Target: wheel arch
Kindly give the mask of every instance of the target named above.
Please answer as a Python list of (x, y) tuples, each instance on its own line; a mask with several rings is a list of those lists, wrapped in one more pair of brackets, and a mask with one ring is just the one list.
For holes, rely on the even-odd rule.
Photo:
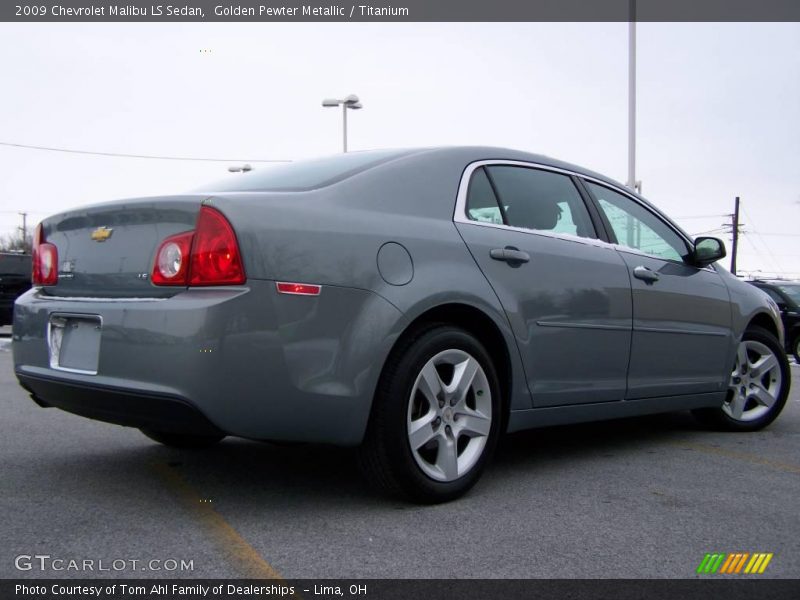
[(764, 312), (759, 312), (752, 316), (747, 325), (747, 329), (748, 329), (754, 326), (759, 327), (769, 332), (776, 337), (776, 339), (781, 340), (780, 330), (779, 330), (778, 326), (772, 317), (768, 314)]
[(509, 347), (509, 342), (499, 326), (492, 317), (478, 307), (466, 303), (456, 302), (447, 302), (429, 308), (412, 319), (404, 328), (393, 344), (381, 369), (381, 377), (389, 362), (395, 359), (395, 355), (405, 344), (409, 337), (416, 335), (420, 330), (439, 324), (456, 326), (474, 335), (486, 349), (492, 359), (500, 383), (503, 419), (502, 430), (505, 430), (512, 401), (514, 374), (512, 363), (512, 352), (517, 352), (516, 347)]

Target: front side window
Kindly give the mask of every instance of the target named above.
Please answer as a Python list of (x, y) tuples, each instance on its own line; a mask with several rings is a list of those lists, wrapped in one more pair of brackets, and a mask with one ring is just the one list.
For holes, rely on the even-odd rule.
[(654, 214), (632, 199), (603, 186), (587, 181), (586, 185), (593, 193), (612, 228), (617, 243), (637, 250), (649, 255), (666, 260), (681, 261), (690, 253), (686, 244), (676, 232)]
[(467, 206), (468, 217), (473, 220), (507, 224), (509, 226), (553, 233), (561, 233), (584, 237), (596, 237), (591, 220), (583, 200), (570, 177), (557, 173), (532, 168), (503, 165), (491, 165), (476, 171), (470, 184)]

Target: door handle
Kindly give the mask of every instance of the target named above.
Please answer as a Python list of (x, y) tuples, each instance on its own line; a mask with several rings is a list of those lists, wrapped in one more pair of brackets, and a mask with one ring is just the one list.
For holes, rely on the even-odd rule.
[(651, 284), (659, 280), (659, 274), (644, 266), (638, 266), (634, 268), (633, 273), (634, 277), (643, 281), (649, 284)]
[(530, 255), (526, 252), (522, 251), (515, 247), (511, 246), (508, 246), (504, 248), (494, 248), (490, 250), (490, 257), (495, 260), (507, 262), (512, 266), (519, 266), (519, 264), (530, 262)]

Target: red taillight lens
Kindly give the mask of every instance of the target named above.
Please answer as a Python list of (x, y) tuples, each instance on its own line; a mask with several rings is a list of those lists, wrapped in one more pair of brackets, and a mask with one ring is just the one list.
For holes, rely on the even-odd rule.
[(227, 219), (217, 210), (204, 205), (200, 210), (196, 230), (177, 234), (165, 239), (158, 248), (151, 278), (152, 283), (156, 285), (208, 286), (217, 285), (235, 285), (244, 283), (246, 278), (235, 234)]
[(191, 253), (191, 266), (188, 284), (196, 286), (217, 285), (234, 285), (244, 283), (246, 279), (237, 240), (234, 231), (225, 217), (217, 210), (207, 206), (202, 206), (199, 215)]
[(36, 230), (33, 243), (32, 260), (32, 283), (35, 285), (56, 285), (58, 278), (58, 254), (56, 246), (50, 243), (45, 242), (41, 224), (39, 224)]
[(190, 231), (167, 237), (160, 245), (156, 254), (156, 258), (152, 273), (151, 280), (155, 285), (187, 285), (190, 262), (191, 249), (194, 232)]

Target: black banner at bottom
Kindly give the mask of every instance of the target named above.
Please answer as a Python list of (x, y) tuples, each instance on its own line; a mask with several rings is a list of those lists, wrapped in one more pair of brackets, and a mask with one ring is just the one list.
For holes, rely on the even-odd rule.
[(36, 600), (219, 600), (251, 600), (269, 598), (292, 598), (298, 600), (331, 600), (365, 598), (372, 600), (468, 600), (473, 599), (586, 600), (723, 600), (784, 600), (800, 598), (800, 580), (748, 579), (703, 579), (688, 580), (453, 580), (373, 579), (351, 580), (206, 580), (179, 579), (167, 580), (109, 580), (100, 579), (66, 580), (47, 579), (33, 580), (0, 580), (0, 598)]

